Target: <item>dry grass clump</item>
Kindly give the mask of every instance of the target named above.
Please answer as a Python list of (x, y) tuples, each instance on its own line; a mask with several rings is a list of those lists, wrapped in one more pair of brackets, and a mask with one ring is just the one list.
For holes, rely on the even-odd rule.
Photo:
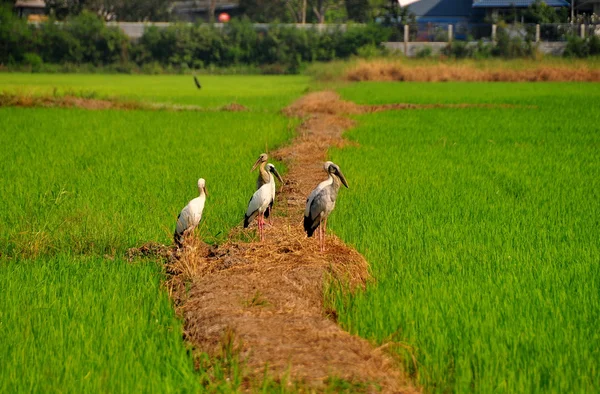
[(134, 102), (129, 102), (91, 98), (87, 98), (68, 95), (62, 96), (48, 95), (36, 96), (32, 95), (12, 94), (4, 92), (0, 94), (0, 107), (5, 107), (9, 106), (18, 107), (51, 107), (74, 108), (81, 108), (91, 110), (122, 109), (128, 110), (145, 108), (143, 104)]
[(225, 105), (220, 108), (221, 111), (234, 112), (246, 111), (249, 109), (243, 105), (236, 103), (231, 103), (226, 105)]
[(231, 103), (216, 109), (209, 109), (194, 105), (169, 104), (161, 103), (150, 103), (135, 101), (125, 101), (118, 99), (101, 99), (89, 97), (83, 97), (72, 94), (58, 95), (54, 94), (50, 95), (39, 95), (17, 94), (4, 92), (0, 92), (0, 107), (17, 107), (74, 108), (78, 108), (90, 110), (126, 110), (177, 111), (218, 111), (233, 112), (246, 111), (249, 109), (241, 104)]
[(462, 81), (471, 82), (532, 82), (553, 81), (600, 82), (600, 70), (581, 66), (576, 68), (572, 67), (541, 65), (523, 69), (495, 68), (478, 68), (471, 64), (455, 64), (439, 63), (427, 65), (418, 65), (412, 66), (405, 63), (378, 60), (380, 61), (361, 61), (347, 70), (344, 74), (344, 79), (350, 81), (399, 81), (432, 82)]
[[(416, 109), (481, 107), (488, 108), (513, 108), (522, 106), (507, 104), (470, 104), (466, 103), (448, 104), (421, 104), (401, 103), (374, 105), (359, 105), (355, 103), (342, 100), (336, 92), (330, 91), (324, 91), (305, 96), (287, 108), (284, 113), (289, 116), (305, 116), (313, 115), (300, 128), (302, 137), (307, 134), (302, 131), (307, 128), (321, 127), (320, 140), (310, 139), (305, 141), (310, 150), (315, 149), (309, 145), (316, 143), (325, 146), (341, 146), (345, 144), (344, 140), (339, 137), (339, 128), (347, 129), (353, 126), (353, 121), (343, 116), (378, 112), (392, 110), (411, 110)], [(298, 150), (298, 146), (294, 144), (293, 149)], [(282, 151), (289, 155), (285, 147)], [(315, 118), (314, 114), (321, 115)]]
[[(240, 359), (249, 377), (264, 378), (266, 370), (272, 380), (290, 379), (313, 390), (326, 389), (334, 376), (365, 392), (415, 392), (397, 362), (365, 340), (343, 331), (334, 321), (335, 311), (327, 310), (324, 304), (324, 284), (328, 281), (337, 281), (350, 291), (364, 287), (369, 279), (368, 264), (362, 256), (333, 235), (327, 235), (326, 252), (320, 253), (318, 238), (307, 238), (301, 225), (306, 195), (327, 176), (322, 167), (328, 147), (343, 145), (342, 133), (354, 123), (339, 115), (338, 104), (347, 111), (355, 107), (350, 103), (341, 102), (335, 93), (328, 92), (310, 95), (286, 110), (289, 115), (306, 117), (298, 136), (291, 145), (273, 152), (272, 156), (285, 161), (289, 169), (285, 184), (279, 191), (271, 222), (265, 229), (266, 241), (256, 242), (255, 222), (248, 229), (234, 228), (224, 244), (209, 247), (194, 237), (186, 239), (181, 250), (170, 249), (165, 253), (159, 248), (165, 257), (171, 293), (185, 321), (185, 337), (196, 346), (214, 357), (222, 351), (224, 337), (235, 336)], [(331, 106), (324, 112), (317, 111), (325, 103)]]

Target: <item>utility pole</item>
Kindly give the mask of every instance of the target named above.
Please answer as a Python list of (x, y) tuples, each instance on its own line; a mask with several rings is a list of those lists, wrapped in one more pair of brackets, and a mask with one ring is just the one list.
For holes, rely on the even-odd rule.
[(302, 15), (302, 24), (305, 24), (306, 22), (306, 14), (307, 4), (307, 0), (303, 0)]
[(571, 23), (574, 23), (574, 4), (575, 0), (571, 0)]
[(210, 23), (214, 23), (215, 21), (215, 16), (216, 4), (216, 0), (210, 0), (209, 7), (209, 21)]

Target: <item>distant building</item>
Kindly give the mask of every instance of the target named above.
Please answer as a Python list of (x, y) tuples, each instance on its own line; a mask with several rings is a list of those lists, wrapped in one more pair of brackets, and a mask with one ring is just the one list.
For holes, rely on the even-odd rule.
[[(483, 23), (486, 16), (501, 15), (511, 11), (515, 8), (526, 8), (536, 0), (399, 0), (400, 6), (408, 6), (409, 10), (416, 15), (418, 23)], [(555, 7), (570, 7), (570, 3), (565, 0), (545, 0), (546, 4)], [(591, 0), (596, 3), (600, 4), (600, 0)], [(589, 0), (585, 0), (585, 4), (589, 3)]]
[(589, 15), (594, 14), (600, 17), (600, 0), (580, 0), (575, 2), (575, 14), (583, 13)]
[[(536, 1), (534, 0), (473, 0), (473, 8), (485, 10), (486, 14), (493, 17), (505, 15), (513, 12), (514, 9), (523, 9), (528, 7)], [(565, 0), (543, 0), (547, 5), (553, 7), (570, 7), (570, 3)]]
[(239, 2), (235, 0), (184, 0), (182, 1), (176, 1), (172, 2), (171, 7), (172, 16), (176, 19), (183, 21), (195, 22), (196, 21), (209, 21), (209, 16), (211, 4), (214, 1), (215, 11), (214, 19), (217, 20), (219, 13), (227, 13), (231, 16), (235, 16), (240, 13)]
[(25, 18), (31, 21), (36, 21), (43, 20), (46, 13), (46, 5), (44, 0), (17, 0), (14, 5), (14, 8), (18, 16)]
[(416, 15), (418, 23), (449, 23), (472, 22), (483, 21), (486, 12), (473, 7), (473, 0), (401, 0), (400, 3), (403, 6), (408, 5), (409, 11)]

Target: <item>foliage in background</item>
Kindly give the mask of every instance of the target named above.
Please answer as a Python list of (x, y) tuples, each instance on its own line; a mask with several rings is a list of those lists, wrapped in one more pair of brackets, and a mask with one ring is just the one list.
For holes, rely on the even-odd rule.
[(487, 15), (484, 19), (487, 23), (498, 23), (502, 22), (509, 23), (516, 23), (520, 22), (527, 23), (537, 23), (541, 24), (548, 23), (569, 23), (569, 7), (554, 7), (548, 6), (543, 0), (536, 0), (526, 8), (511, 7), (498, 12), (494, 12)]
[(113, 20), (126, 21), (166, 21), (170, 18), (168, 9), (170, 2), (169, 0), (46, 0), (46, 9), (49, 15), (59, 20), (63, 20), (78, 15), (84, 11), (92, 12), (107, 21)]
[(505, 59), (526, 58), (535, 58), (537, 49), (535, 44), (532, 40), (532, 35), (520, 25), (507, 25), (501, 22), (498, 26), (496, 37), (496, 43), (487, 43), (480, 40), (475, 43), (469, 42), (472, 40), (462, 41), (455, 41), (451, 42), (442, 50), (442, 54), (449, 57), (457, 59), (471, 58), (478, 59), (483, 59), (491, 57), (500, 57)]
[(595, 35), (590, 36), (583, 38), (571, 34), (568, 38), (567, 45), (564, 52), (564, 57), (577, 57), (582, 58), (590, 56), (596, 56), (600, 55), (600, 37)]
[(536, 0), (523, 11), (523, 22), (526, 23), (544, 24), (551, 23), (565, 23), (568, 19), (569, 7), (551, 7), (541, 0)]
[[(247, 18), (235, 19), (221, 28), (211, 25), (189, 24), (173, 24), (163, 29), (153, 26), (148, 28), (138, 42), (131, 42), (119, 28), (106, 26), (103, 21), (93, 14), (85, 11), (63, 23), (58, 23), (54, 20), (43, 23), (37, 28), (16, 17), (4, 8), (0, 14), (0, 38), (2, 38), (0, 57), (0, 64), (30, 64), (40, 68), (39, 61), (56, 64), (62, 63), (104, 65), (119, 64), (125, 72), (133, 66), (151, 70), (158, 64), (158, 69), (173, 67), (183, 70), (246, 65), (263, 67), (265, 72), (280, 73), (297, 73), (304, 63), (346, 58), (359, 54), (362, 47), (379, 48), (381, 43), (389, 39), (390, 29), (377, 25), (348, 25), (344, 28), (331, 28), (326, 33), (313, 29), (303, 29), (282, 25), (271, 25), (268, 29), (257, 30)], [(25, 57), (27, 53), (36, 54), (39, 58)]]

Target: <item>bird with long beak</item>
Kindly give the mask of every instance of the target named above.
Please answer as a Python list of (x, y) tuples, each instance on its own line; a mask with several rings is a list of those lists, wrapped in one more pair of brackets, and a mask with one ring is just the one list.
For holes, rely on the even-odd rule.
[[(329, 160), (328, 162), (324, 163), (324, 168), (328, 175), (328, 179), (320, 183), (310, 194), (307, 200), (304, 217), (304, 228), (308, 237), (311, 237), (316, 229), (319, 228), (319, 239), (321, 252), (325, 251), (325, 235), (328, 215), (334, 210), (338, 192), (342, 183), (346, 188), (350, 188), (343, 174), (338, 166)], [(323, 226), (319, 225), (323, 222)]]
[(252, 220), (257, 217), (259, 232), (261, 241), (264, 241), (264, 216), (268, 217), (269, 213), (264, 213), (270, 211), (275, 197), (275, 183), (273, 173), (282, 181), (281, 177), (275, 168), (272, 164), (267, 164), (268, 154), (262, 153), (252, 167), (251, 172), (259, 167), (259, 175), (257, 181), (257, 189), (250, 200), (247, 209), (244, 220), (244, 228), (247, 228)]
[[(269, 182), (271, 190), (272, 197), (268, 207), (263, 216), (268, 219), (272, 210), (276, 194), (276, 190), (275, 177), (283, 184), (284, 182), (281, 176), (275, 167), (272, 163), (267, 163), (265, 168), (268, 172), (272, 174), (269, 178)], [(263, 175), (260, 172), (257, 181), (257, 190), (264, 185)]]
[(176, 227), (174, 234), (174, 241), (179, 249), (183, 244), (183, 241), (186, 236), (195, 230), (201, 220), (207, 194), (205, 182), (204, 178), (200, 178), (197, 184), (198, 186), (199, 196), (193, 199), (183, 208), (178, 216)]

